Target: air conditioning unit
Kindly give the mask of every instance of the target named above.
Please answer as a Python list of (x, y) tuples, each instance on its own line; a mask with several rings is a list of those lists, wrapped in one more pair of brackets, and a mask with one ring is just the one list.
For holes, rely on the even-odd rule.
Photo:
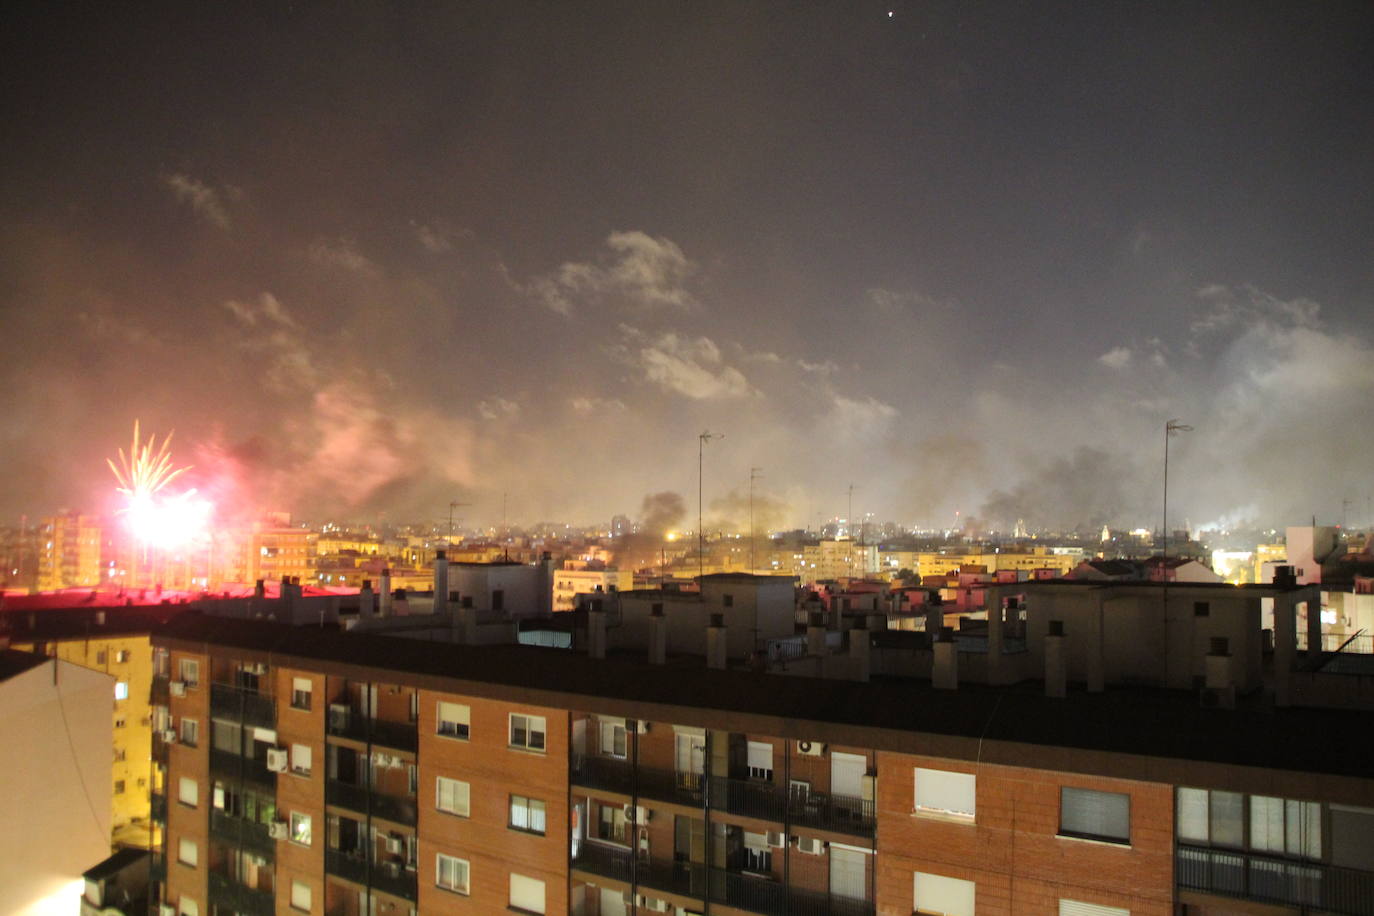
[(177, 732), (173, 729), (169, 728), (161, 731), (160, 734), (161, 739), (166, 743), (171, 744), (175, 744), (177, 740)]
[(768, 846), (774, 848), (784, 848), (787, 844), (787, 837), (785, 833), (770, 831), (766, 834)]
[(288, 766), (288, 751), (284, 748), (268, 748), (266, 756), (266, 765), (268, 770), (278, 773), (286, 773)]
[(650, 722), (646, 720), (634, 720), (634, 731), (639, 734), (647, 734), (650, 730)]
[(401, 834), (392, 833), (387, 836), (385, 842), (386, 851), (391, 854), (399, 854), (403, 852), (404, 848), (404, 838)]
[(186, 683), (183, 681), (171, 681), (169, 686), (170, 694), (175, 697), (184, 697), (186, 694)]
[(288, 838), (289, 834), (289, 826), (287, 822), (278, 820), (268, 824), (268, 831), (269, 837), (275, 840), (284, 840)]
[(825, 745), (820, 742), (798, 740), (796, 743), (797, 752), (801, 755), (810, 756), (823, 756), (825, 752)]
[(798, 837), (796, 842), (798, 851), (805, 854), (814, 855), (819, 855), (823, 854), (827, 846), (826, 841), (812, 837)]
[(623, 810), (626, 821), (633, 824), (646, 824), (651, 818), (651, 811), (643, 806), (624, 804)]

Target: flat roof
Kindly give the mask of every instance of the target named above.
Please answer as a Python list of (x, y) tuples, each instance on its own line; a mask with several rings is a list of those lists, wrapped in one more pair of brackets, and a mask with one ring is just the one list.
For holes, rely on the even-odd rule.
[(561, 649), (516, 645), (467, 646), (206, 616), (188, 611), (155, 632), (154, 642), (187, 651), (251, 653), (270, 663), (350, 677), (411, 684), (428, 689), (614, 715), (811, 740), (822, 725), (829, 742), (908, 753), (1192, 785), (1237, 785), (1234, 768), (1256, 768), (1242, 781), (1247, 790), (1281, 795), (1273, 770), (1316, 780), (1300, 797), (1321, 797), (1316, 783), (1329, 776), (1341, 787), (1339, 798), (1374, 805), (1374, 784), (1367, 761), (1374, 758), (1374, 712), (1278, 707), (1245, 699), (1233, 710), (1202, 708), (1197, 692), (1116, 686), (1095, 695), (1071, 687), (1067, 699), (1046, 698), (1038, 681), (1003, 687), (962, 685), (956, 690), (936, 690), (928, 680), (876, 678), (869, 682), (791, 676), (736, 669), (714, 670), (682, 663), (656, 667), (638, 653), (614, 653), (604, 660)]

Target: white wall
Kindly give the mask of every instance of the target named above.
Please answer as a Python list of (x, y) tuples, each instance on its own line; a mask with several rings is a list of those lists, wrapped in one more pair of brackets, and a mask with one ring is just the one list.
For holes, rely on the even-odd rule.
[[(7, 812), (6, 829), (0, 832), (0, 880), (7, 912), (20, 912), (79, 880), (82, 873), (110, 855), (112, 788), (111, 764), (113, 741), (112, 707), (115, 678), (67, 663), (51, 660), (0, 683), (0, 808)], [(125, 791), (141, 791), (134, 783)]]

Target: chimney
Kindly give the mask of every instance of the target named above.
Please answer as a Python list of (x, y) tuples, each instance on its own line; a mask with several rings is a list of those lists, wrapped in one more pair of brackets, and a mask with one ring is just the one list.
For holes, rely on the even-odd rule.
[(256, 579), (253, 598), (258, 599), (263, 599), (265, 596), (265, 583), (263, 579)]
[(934, 601), (928, 607), (926, 614), (925, 630), (930, 635), (933, 642), (939, 632), (944, 627), (944, 617), (942, 605), (938, 601)]
[(391, 616), (392, 610), (391, 572), (389, 567), (384, 567), (381, 571), (379, 598), (379, 616), (385, 618)]
[(666, 619), (662, 605), (652, 608), (648, 621), (649, 627), (649, 639), (648, 643), (649, 659), (650, 664), (663, 665), (666, 661), (666, 647), (667, 625)]
[(1063, 620), (1049, 620), (1049, 630), (1044, 641), (1044, 680), (1046, 697), (1065, 698), (1067, 693), (1067, 649)]
[(848, 631), (849, 645), (849, 654), (852, 661), (853, 679), (868, 683), (871, 672), (871, 638), (866, 621), (861, 618), (854, 622), (854, 626)]
[(606, 655), (607, 630), (606, 613), (597, 600), (588, 611), (588, 652), (590, 657), (596, 659), (604, 659)]
[(1205, 689), (1203, 699), (1203, 705), (1231, 709), (1235, 708), (1235, 688), (1232, 664), (1233, 659), (1229, 649), (1229, 640), (1225, 637), (1213, 637), (1210, 641), (1210, 650), (1205, 660)]
[(936, 689), (958, 690), (958, 662), (957, 645), (952, 627), (940, 627), (932, 644), (934, 658), (932, 682)]
[(706, 631), (706, 655), (708, 667), (712, 668), (723, 669), (727, 667), (727, 629), (724, 623), (724, 614), (711, 614)]
[(824, 613), (811, 613), (807, 628), (807, 655), (818, 656), (826, 654), (826, 638), (825, 617)]
[(434, 564), (434, 596), (432, 612), (436, 615), (446, 613), (447, 609), (448, 585), (448, 578), (449, 564), (444, 550), (437, 550)]
[(374, 597), (371, 580), (364, 580), (359, 593), (359, 618), (365, 620), (369, 620), (373, 618), (374, 614)]

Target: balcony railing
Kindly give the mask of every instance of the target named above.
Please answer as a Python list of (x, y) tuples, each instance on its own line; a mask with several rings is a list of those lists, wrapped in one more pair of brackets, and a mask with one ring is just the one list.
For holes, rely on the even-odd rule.
[(249, 851), (269, 860), (274, 858), (276, 850), (276, 841), (270, 836), (268, 827), (262, 823), (231, 815), (221, 810), (212, 808), (210, 814), (210, 832), (212, 836), (238, 848)]
[(714, 776), (709, 779), (710, 801), (712, 807), (743, 816), (772, 821), (783, 821), (786, 810), (786, 793), (776, 786), (770, 783), (743, 780)]
[(165, 823), (167, 818), (167, 800), (165, 794), (155, 792), (150, 794), (150, 818), (155, 821)]
[(637, 790), (639, 795), (649, 798), (697, 807), (702, 806), (705, 778), (702, 774), (640, 767), (637, 771)]
[(634, 781), (633, 766), (627, 760), (608, 757), (576, 754), (572, 758), (570, 778), (575, 785), (626, 794), (631, 794)]
[(250, 725), (271, 728), (276, 726), (276, 707), (274, 698), (260, 693), (221, 683), (212, 683), (211, 688), (211, 714), (216, 717), (227, 718)]
[(212, 909), (227, 910), (246, 916), (275, 916), (275, 901), (273, 892), (248, 887), (217, 871), (211, 871), (208, 876), (208, 898)]
[(1374, 872), (1365, 871), (1267, 856), (1180, 845), (1177, 850), (1176, 868), (1177, 882), (1180, 887), (1229, 896), (1296, 906), (1307, 906), (1327, 912), (1355, 916), (1374, 916)]
[(166, 880), (167, 876), (167, 866), (165, 854), (160, 851), (157, 851), (152, 854), (150, 862), (150, 873), (149, 878), (150, 882), (161, 882)]
[(339, 806), (364, 815), (368, 814), (408, 826), (417, 824), (418, 810), (416, 799), (411, 796), (396, 796), (330, 778), (326, 783), (326, 800), (328, 804)]
[(639, 886), (646, 889), (655, 889), (682, 896), (704, 899), (707, 897), (707, 869), (705, 865), (692, 863), (660, 860), (636, 863), (636, 879)]
[(874, 901), (832, 895), (824, 892), (791, 888), (788, 892), (788, 913), (792, 916), (874, 916), (876, 909)]
[(787, 912), (787, 899), (786, 886), (782, 883), (764, 878), (712, 868), (710, 876), (711, 899), (735, 908), (767, 916), (784, 916)]
[(418, 733), (417, 724), (413, 722), (401, 722), (366, 717), (354, 708), (340, 704), (331, 704), (327, 718), (327, 734), (395, 749), (414, 752), (418, 749)]
[(211, 747), (210, 753), (210, 769), (212, 774), (231, 779), (240, 779), (250, 781), (271, 789), (275, 793), (276, 774), (266, 768), (266, 760), (248, 757)]
[(789, 818), (794, 825), (850, 834), (865, 837), (874, 837), (876, 821), (874, 801), (851, 796), (833, 795), (812, 792), (807, 794), (795, 793), (790, 795), (788, 801)]
[(583, 841), (579, 848), (578, 855), (573, 859), (572, 868), (627, 882), (631, 880), (631, 851), (627, 848), (610, 846), (598, 843)]
[(166, 674), (155, 674), (152, 679), (149, 699), (150, 705), (159, 706), (168, 706), (170, 701), (170, 676)]
[(349, 851), (327, 848), (325, 852), (325, 869), (328, 874), (339, 876), (360, 885), (366, 885), (383, 892), (411, 901), (418, 900), (418, 883), (415, 871), (406, 869), (400, 864), (368, 862), (364, 853), (360, 850)]

